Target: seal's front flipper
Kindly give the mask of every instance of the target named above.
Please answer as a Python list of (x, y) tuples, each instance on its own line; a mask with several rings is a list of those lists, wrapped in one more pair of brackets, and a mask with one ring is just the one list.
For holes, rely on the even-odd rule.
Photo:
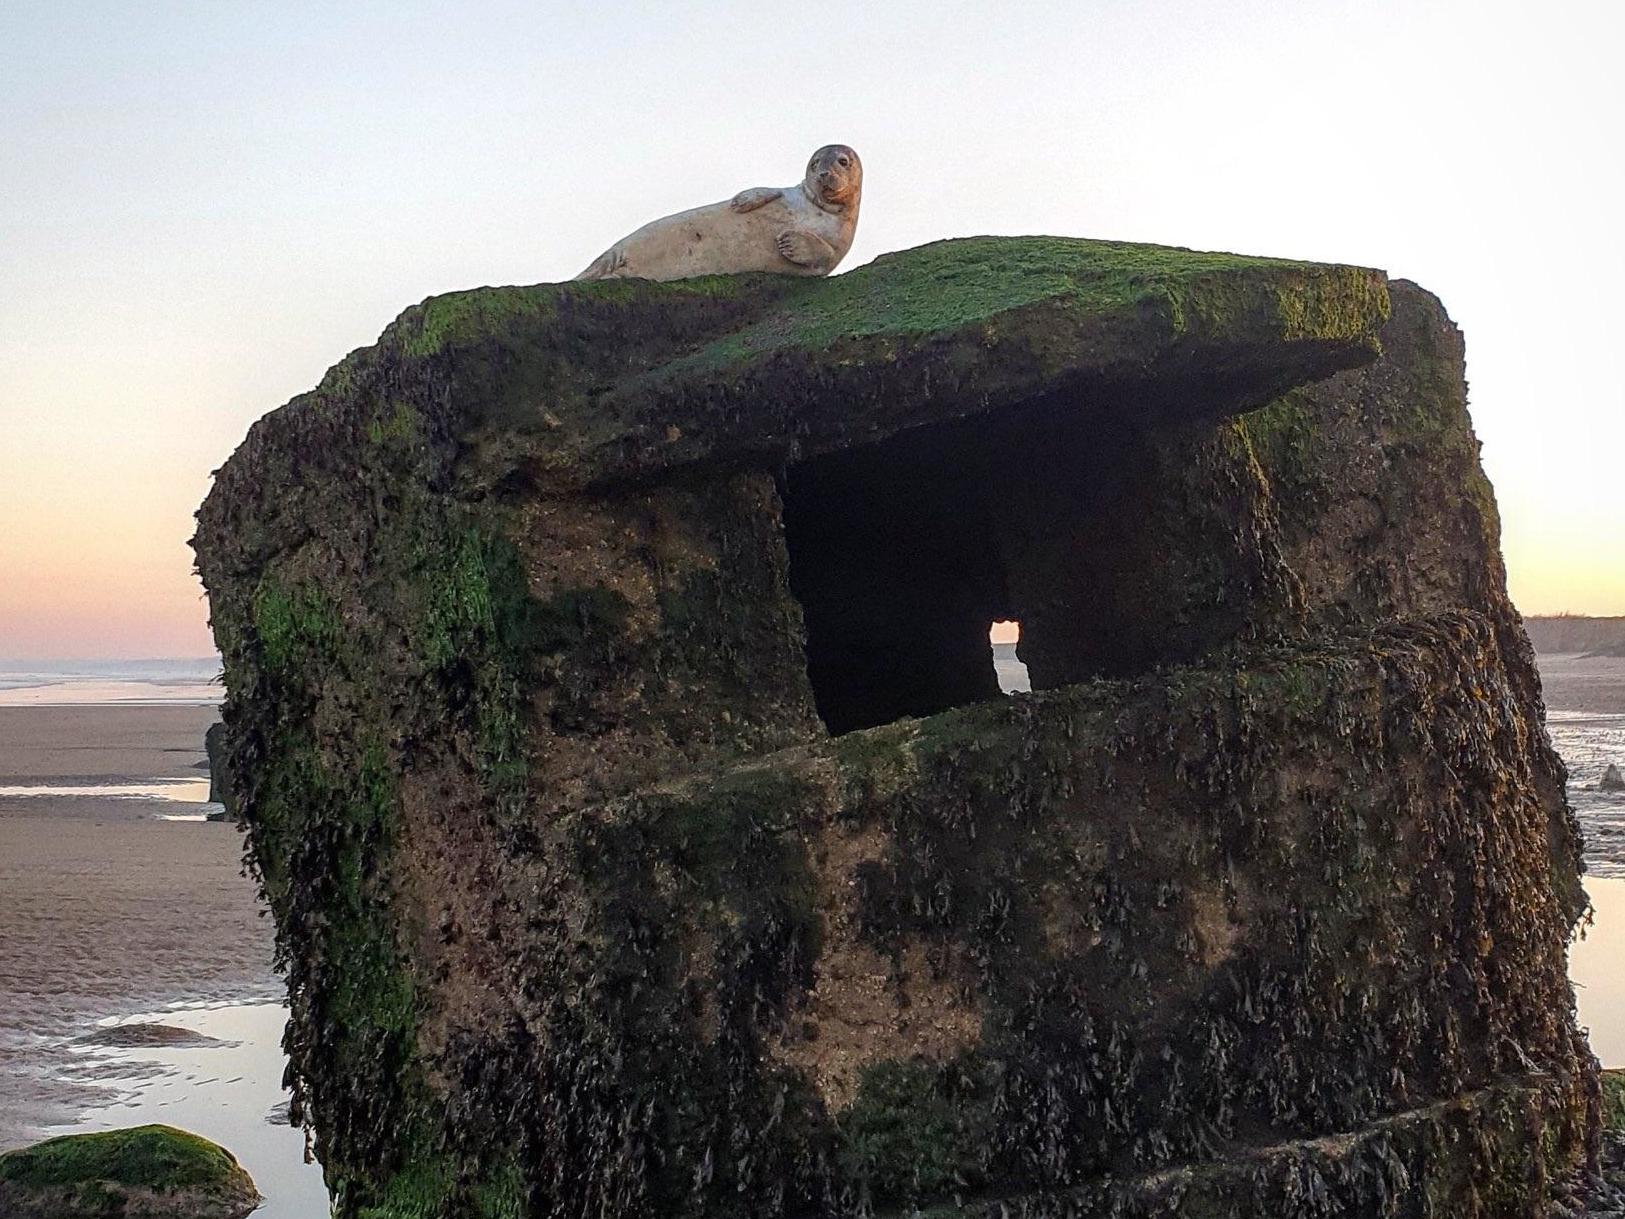
[(735, 195), (730, 201), (729, 206), (735, 212), (743, 213), (755, 210), (781, 197), (783, 193), (782, 189), (758, 187), (744, 190)]
[(618, 273), (625, 267), (627, 259), (624, 251), (617, 245), (605, 251), (574, 279), (579, 280), (594, 280), (618, 277)]
[(778, 235), (777, 246), (780, 255), (788, 261), (819, 273), (828, 273), (840, 259), (831, 244), (814, 234), (797, 230), (787, 230)]

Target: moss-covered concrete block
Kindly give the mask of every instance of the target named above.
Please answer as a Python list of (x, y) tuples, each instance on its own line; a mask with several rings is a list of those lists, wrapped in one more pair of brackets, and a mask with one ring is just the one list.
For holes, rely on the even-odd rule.
[[(937, 243), (822, 282), (753, 277), (484, 289), (426, 301), (249, 434), (200, 511), (196, 547), (225, 664), (230, 771), (289, 979), (295, 1093), (344, 1217), (1032, 1215), (1539, 1216), (1545, 1178), (1586, 1158), (1599, 1114), (1594, 1062), (1575, 1027), (1564, 945), (1582, 906), (1577, 832), (1543, 728), (1533, 659), (1504, 589), (1494, 508), (1466, 415), (1460, 337), (1433, 298), (1373, 271), (1099, 242), (993, 238)], [(1034, 694), (1002, 696), (986, 638), (990, 621), (1017, 618)]]

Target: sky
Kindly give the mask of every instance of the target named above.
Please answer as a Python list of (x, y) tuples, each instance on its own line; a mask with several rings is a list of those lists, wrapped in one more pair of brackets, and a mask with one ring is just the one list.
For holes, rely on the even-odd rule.
[(481, 285), (562, 280), (642, 221), (754, 186), (793, 183), (814, 147), (840, 141), (858, 148), (867, 170), (861, 223), (844, 271), (886, 252), (953, 235), (1043, 233), (1131, 240), (1376, 266), (1435, 290), (1467, 334), (1472, 413), (1501, 506), (1512, 596), (1523, 611), (1625, 614), (1625, 238), (1625, 76), (1616, 65), (1625, 19), (1621, 0), (1075, 0), (1011, 4), (1010, 0), (505, 3), (0, 0), (0, 657), (205, 655), (212, 646), (186, 540), (210, 478), (257, 417), (317, 382), (325, 369), (424, 296)]

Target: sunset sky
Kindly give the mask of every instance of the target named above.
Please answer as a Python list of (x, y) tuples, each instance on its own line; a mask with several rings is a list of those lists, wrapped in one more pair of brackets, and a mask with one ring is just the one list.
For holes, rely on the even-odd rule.
[(867, 166), (862, 222), (845, 268), (942, 236), (1049, 232), (1376, 265), (1437, 291), (1467, 335), (1473, 413), (1502, 509), (1513, 596), (1524, 612), (1625, 613), (1625, 237), (1625, 97), (1619, 0), (1390, 0), (959, 2), (481, 3), (0, 2), (0, 658), (207, 654), (206, 610), (185, 543), (210, 477), (256, 417), (317, 382), (324, 369), (423, 296), (470, 286), (567, 279), (612, 240), (647, 219), (756, 185), (794, 182), (814, 146), (850, 142)]

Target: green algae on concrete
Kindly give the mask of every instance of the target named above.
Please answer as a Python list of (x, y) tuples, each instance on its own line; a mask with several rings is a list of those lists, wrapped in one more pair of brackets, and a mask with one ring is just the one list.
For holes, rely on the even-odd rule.
[(740, 359), (791, 346), (818, 352), (840, 339), (951, 333), (972, 326), (996, 325), (1000, 317), (1019, 318), (1023, 310), (1046, 304), (1082, 315), (1107, 315), (1149, 308), (1166, 313), (1174, 333), (1202, 331), (1239, 337), (1249, 329), (1276, 329), (1283, 338), (1370, 340), (1373, 324), (1387, 316), (1382, 276), (1365, 269), (1126, 243), (1058, 238), (983, 238), (943, 241), (880, 258), (847, 274), (789, 286), (766, 314), (716, 351), (701, 351), (698, 361), (721, 363), (725, 354)]
[(1625, 1132), (1625, 1070), (1612, 1069), (1601, 1072), (1602, 1100), (1602, 1119), (1606, 1129), (1616, 1132)]
[(112, 1215), (130, 1219), (239, 1219), (254, 1209), (261, 1200), (250, 1177), (227, 1150), (202, 1137), (165, 1125), (149, 1125), (100, 1133), (64, 1136), (0, 1155), (0, 1213), (15, 1219), (103, 1219)]
[[(381, 359), (457, 384), (458, 411), (497, 422), (557, 479), (616, 479), (742, 452), (839, 447), (856, 403), (874, 437), (928, 418), (950, 418), (1071, 382), (1091, 386), (1101, 403), (1152, 415), (1192, 405), (1157, 401), (1147, 388), (1178, 399), (1175, 384), (1206, 377), (1210, 412), (1260, 405), (1291, 385), (1370, 361), (1388, 306), (1385, 277), (1360, 268), (1066, 238), (975, 238), (941, 242), (884, 257), (841, 276), (799, 282), (759, 274), (656, 283), (629, 281), (482, 289), (429, 299), (400, 316), (379, 343), (330, 373), (322, 388), (352, 385)], [(397, 401), (368, 425), (373, 437), (410, 430)], [(652, 331), (634, 319), (663, 318)]]

